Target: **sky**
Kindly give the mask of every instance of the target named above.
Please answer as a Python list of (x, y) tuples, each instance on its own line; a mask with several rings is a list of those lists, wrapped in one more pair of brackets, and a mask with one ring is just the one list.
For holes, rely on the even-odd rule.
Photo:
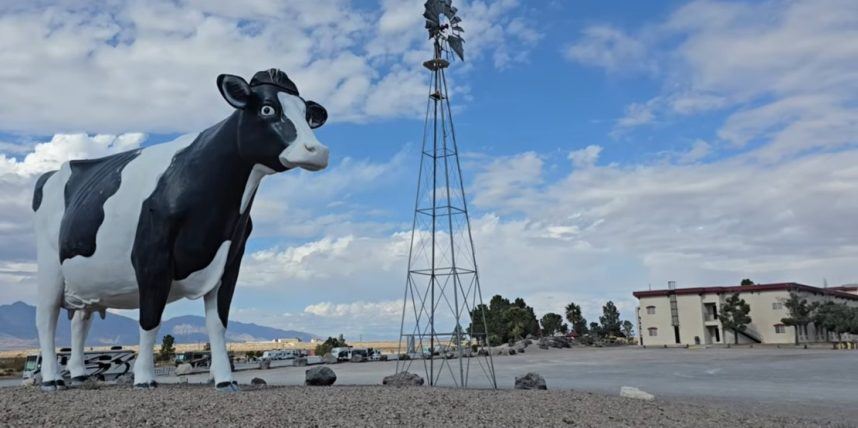
[[(671, 279), (681, 286), (734, 285), (746, 277), (759, 283), (793, 281), (814, 285), (858, 282), (858, 9), (855, 1), (592, 2), (501, 0), (458, 0), (467, 56), (450, 67), (451, 98), (484, 296), (523, 297), (538, 313), (559, 312), (571, 301), (581, 304), (588, 320), (596, 320), (605, 301), (613, 299), (626, 319), (634, 317), (634, 290), (664, 288)], [(291, 171), (264, 179), (252, 212), (255, 227), (243, 263), (230, 318), (324, 335), (370, 338), (396, 338), (399, 328), (428, 78), (420, 64), (432, 53), (421, 18), (423, 0), (209, 1), (0, 1), (0, 303), (35, 302), (35, 250), (30, 207), (35, 178), (70, 159), (95, 157), (159, 143), (203, 130), (231, 113), (214, 85), (218, 73), (245, 75), (276, 66), (288, 73), (303, 95), (327, 107), (330, 119), (315, 135), (332, 150), (329, 168), (321, 172)], [(171, 303), (165, 315), (202, 314), (201, 300)]]

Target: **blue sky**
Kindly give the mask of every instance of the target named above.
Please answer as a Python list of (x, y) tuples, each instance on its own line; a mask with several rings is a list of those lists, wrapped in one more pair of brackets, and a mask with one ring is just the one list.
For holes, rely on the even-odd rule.
[[(858, 104), (858, 45), (858, 9), (849, 1), (683, 2), (542, 2), (473, 0), (459, 3), (465, 29), (467, 62), (454, 64), (449, 77), (485, 295), (524, 296), (539, 312), (560, 311), (568, 300), (583, 304), (587, 318), (595, 319), (603, 302), (612, 298), (630, 319), (636, 304), (630, 292), (676, 279), (681, 286), (733, 284), (748, 276), (758, 282), (797, 281), (811, 284), (855, 282), (856, 227)], [(370, 1), (326, 0), (290, 3), (261, 0), (244, 5), (186, 0), (174, 2), (113, 1), (96, 10), (71, 2), (0, 6), (0, 156), (0, 234), (6, 244), (0, 254), (0, 303), (34, 299), (32, 233), (28, 218), (29, 193), (35, 176), (67, 159), (103, 155), (139, 145), (146, 146), (205, 128), (230, 113), (213, 84), (218, 73), (249, 75), (260, 68), (279, 67), (291, 75), (304, 95), (327, 106), (331, 118), (316, 136), (331, 148), (331, 167), (320, 173), (292, 172), (265, 180), (253, 213), (257, 227), (244, 263), (233, 311), (233, 318), (317, 333), (389, 337), (396, 334), (418, 160), (427, 75), (420, 65), (429, 48), (421, 22), (422, 1)], [(201, 313), (200, 301), (172, 304), (167, 314)]]

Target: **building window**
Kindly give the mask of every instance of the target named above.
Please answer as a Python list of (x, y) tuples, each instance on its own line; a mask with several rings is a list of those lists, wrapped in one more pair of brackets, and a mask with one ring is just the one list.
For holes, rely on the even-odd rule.
[(655, 313), (655, 306), (647, 306), (646, 309), (648, 315), (654, 315)]
[(658, 332), (658, 329), (655, 327), (651, 327), (649, 328), (648, 329), (648, 333), (650, 337), (654, 337), (657, 336)]
[(782, 334), (786, 332), (786, 330), (785, 325), (781, 324), (777, 324), (773, 327), (775, 327), (775, 333), (780, 334)]
[(772, 303), (772, 309), (775, 310), (779, 310), (783, 309), (783, 303), (781, 302), (776, 302)]

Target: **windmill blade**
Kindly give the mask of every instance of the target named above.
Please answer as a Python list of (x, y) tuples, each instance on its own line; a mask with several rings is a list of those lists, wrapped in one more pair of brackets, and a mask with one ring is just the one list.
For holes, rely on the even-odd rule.
[(464, 53), (463, 48), (464, 40), (459, 36), (455, 35), (451, 35), (446, 38), (450, 47), (463, 62), (464, 60)]

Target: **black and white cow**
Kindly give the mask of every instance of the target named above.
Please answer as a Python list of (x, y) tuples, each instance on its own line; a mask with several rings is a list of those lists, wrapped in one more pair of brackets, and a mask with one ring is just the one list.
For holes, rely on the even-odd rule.
[[(249, 212), (260, 180), (267, 175), (295, 168), (317, 171), (328, 166), (328, 148), (317, 141), (312, 130), (324, 124), (328, 113), (320, 104), (302, 99), (294, 83), (279, 69), (257, 72), (249, 83), (239, 76), (220, 75), (216, 83), (222, 95), (235, 110), (228, 118), (198, 134), (183, 136), (171, 142), (91, 160), (67, 161), (59, 170), (46, 173), (37, 182), (33, 201), (38, 257), (38, 287), (37, 324), (43, 362), (56, 362), (54, 340), (59, 309), (66, 308), (72, 318), (72, 354), (68, 365), (74, 382), (84, 381), (83, 346), (93, 311), (104, 315), (105, 308), (139, 308), (140, 352), (133, 369), (136, 388), (155, 387), (152, 350), (166, 303), (183, 298), (204, 300), (206, 321), (212, 352), (211, 370), (218, 389), (235, 391), (224, 337), (229, 309), (245, 245), (252, 228)], [(65, 387), (54, 363), (45, 363), (42, 372), (42, 390), (53, 390)]]

